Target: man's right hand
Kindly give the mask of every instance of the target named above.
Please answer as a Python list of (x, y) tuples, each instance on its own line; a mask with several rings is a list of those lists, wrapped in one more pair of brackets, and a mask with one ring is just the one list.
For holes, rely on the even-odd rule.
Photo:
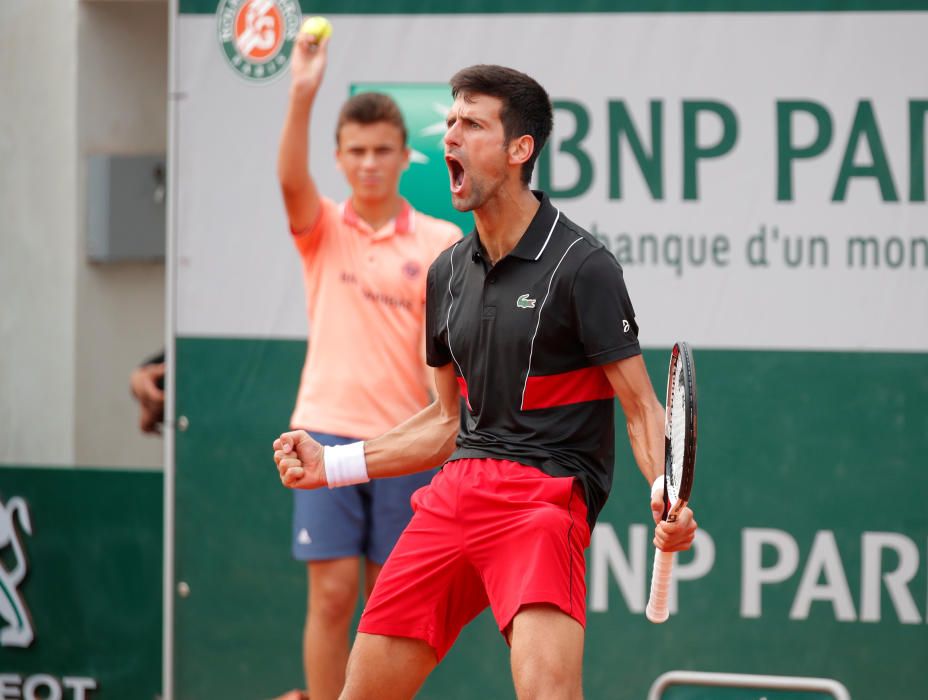
[(165, 374), (165, 363), (152, 363), (136, 368), (130, 375), (130, 390), (140, 405), (139, 428), (146, 433), (160, 433), (159, 426), (163, 422), (165, 393), (158, 385), (159, 381), (163, 381)]
[(311, 35), (301, 32), (298, 36), (290, 59), (291, 81), (292, 89), (307, 97), (314, 97), (320, 86), (323, 78), (327, 61), (327, 48), (329, 37), (324, 38), (321, 42)]
[(291, 431), (281, 435), (273, 444), (275, 461), (281, 481), (287, 488), (313, 489), (328, 486), (324, 466), (324, 448), (304, 431)]

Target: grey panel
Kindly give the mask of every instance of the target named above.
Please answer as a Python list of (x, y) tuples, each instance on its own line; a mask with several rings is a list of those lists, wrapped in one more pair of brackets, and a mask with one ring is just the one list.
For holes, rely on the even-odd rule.
[(100, 155), (88, 157), (87, 195), (88, 199), (87, 255), (89, 260), (96, 262), (163, 260), (165, 253), (165, 178), (166, 168), (165, 155), (125, 156)]

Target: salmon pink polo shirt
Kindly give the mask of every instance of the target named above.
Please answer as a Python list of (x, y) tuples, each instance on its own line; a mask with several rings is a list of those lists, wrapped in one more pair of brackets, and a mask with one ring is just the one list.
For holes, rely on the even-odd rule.
[(397, 216), (376, 232), (354, 212), (349, 199), (341, 205), (322, 197), (320, 216), (310, 228), (292, 235), (302, 260), (310, 336), (291, 428), (370, 440), (412, 416), (428, 404), (430, 385), (424, 359), (424, 319), (427, 270), (438, 254), (462, 237), (458, 226), (415, 211), (405, 200)]

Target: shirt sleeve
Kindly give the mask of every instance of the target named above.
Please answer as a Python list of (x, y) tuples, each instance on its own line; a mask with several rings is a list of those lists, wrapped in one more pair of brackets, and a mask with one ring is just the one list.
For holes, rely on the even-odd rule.
[(142, 362), (140, 366), (145, 366), (155, 364), (161, 364), (165, 362), (165, 352), (163, 349), (162, 351), (146, 359)]
[(593, 365), (602, 365), (639, 354), (638, 331), (635, 314), (625, 283), (621, 267), (612, 254), (604, 248), (597, 248), (580, 264), (574, 282), (572, 298), (575, 325), (586, 356)]
[(338, 204), (322, 196), (320, 200), (320, 210), (314, 223), (302, 230), (298, 231), (290, 228), (294, 243), (302, 257), (310, 257), (316, 254), (320, 248), (322, 240), (327, 231), (331, 230), (338, 217)]
[(426, 360), (428, 365), (432, 367), (442, 367), (451, 362), (452, 358), (448, 348), (444, 332), (445, 328), (441, 312), (443, 295), (439, 289), (438, 272), (440, 261), (436, 261), (430, 266), (427, 277), (426, 292), (426, 315), (425, 326)]

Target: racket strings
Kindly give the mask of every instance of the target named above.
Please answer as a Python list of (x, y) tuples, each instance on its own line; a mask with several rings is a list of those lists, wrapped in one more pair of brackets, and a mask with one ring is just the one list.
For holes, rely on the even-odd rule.
[(676, 502), (679, 496), (679, 491), (683, 468), (684, 458), (686, 429), (685, 422), (685, 388), (682, 378), (682, 368), (678, 367), (674, 377), (672, 397), (670, 435), (671, 463), (671, 473), (669, 481), (668, 494), (671, 503)]

